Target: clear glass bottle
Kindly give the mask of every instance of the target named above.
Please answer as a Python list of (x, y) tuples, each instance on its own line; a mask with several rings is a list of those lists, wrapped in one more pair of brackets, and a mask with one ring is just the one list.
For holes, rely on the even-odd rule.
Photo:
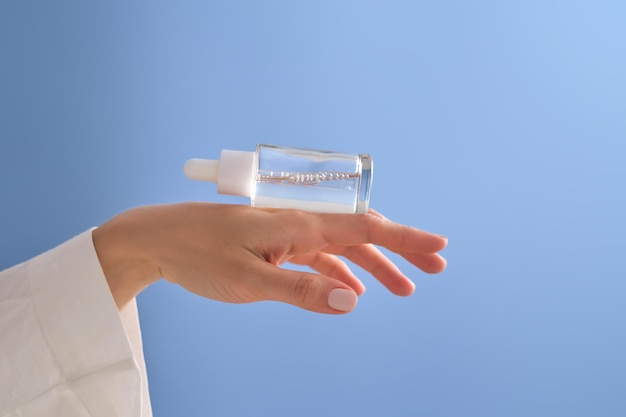
[(185, 165), (185, 173), (189, 178), (217, 183), (219, 193), (250, 197), (251, 205), (260, 207), (290, 208), (320, 212), (349, 213), (366, 213), (368, 209), (373, 171), (373, 160), (368, 154), (351, 154), (319, 150), (259, 144), (255, 152), (248, 152), (223, 150), (219, 160), (190, 159)]

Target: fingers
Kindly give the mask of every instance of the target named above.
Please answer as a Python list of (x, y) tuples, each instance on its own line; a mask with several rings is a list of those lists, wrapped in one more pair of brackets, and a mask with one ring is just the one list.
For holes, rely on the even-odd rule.
[(342, 314), (352, 311), (356, 306), (358, 297), (354, 290), (344, 283), (324, 275), (282, 269), (268, 263), (263, 263), (258, 270), (260, 286), (259, 291), (263, 299), (287, 303), (313, 312), (329, 314)]
[(348, 285), (355, 291), (357, 295), (362, 295), (365, 291), (365, 287), (360, 280), (356, 277), (345, 263), (335, 256), (328, 253), (318, 251), (295, 256), (288, 261), (291, 263), (308, 266), (321, 274), (338, 280)]
[(336, 245), (351, 246), (368, 243), (385, 247), (395, 252), (416, 253), (437, 253), (447, 246), (447, 239), (442, 236), (390, 221), (378, 213), (372, 210), (369, 214), (359, 215), (345, 215), (329, 214), (321, 215), (320, 230), (327, 242)]
[(370, 273), (388, 289), (394, 294), (402, 296), (409, 296), (414, 292), (415, 286), (411, 280), (404, 275), (394, 263), (390, 260), (378, 249), (372, 245), (367, 244), (348, 247), (336, 246), (329, 246), (324, 250), (335, 254), (344, 256)]
[[(281, 269), (269, 263), (263, 262), (257, 275), (261, 284), (258, 290), (262, 299), (284, 302), (313, 312), (329, 314), (341, 314), (350, 312), (356, 307), (358, 296), (365, 290), (360, 282), (347, 268), (340, 260), (330, 254), (317, 254), (310, 257), (302, 255), (291, 260), (292, 262), (313, 267), (317, 270), (331, 272), (334, 276)], [(398, 268), (377, 249), (370, 245), (362, 245), (357, 247), (347, 248), (343, 253), (370, 272), (395, 295), (407, 296), (413, 293), (415, 286)], [(427, 272), (435, 272), (445, 266), (445, 260), (436, 254), (407, 254), (409, 260), (420, 265)]]
[(446, 268), (447, 264), (446, 260), (440, 255), (435, 253), (433, 254), (409, 253), (401, 253), (402, 256), (414, 265), (421, 269), (424, 272), (431, 274), (436, 274), (442, 272)]
[[(342, 256), (363, 268), (370, 273), (394, 294), (402, 296), (411, 295), (415, 289), (413, 282), (400, 271), (397, 266), (374, 245), (380, 245), (399, 254), (426, 273), (434, 274), (443, 271), (446, 266), (446, 260), (436, 253), (447, 246), (447, 238), (442, 236), (393, 222), (373, 210), (366, 215), (346, 215), (320, 214), (314, 226), (329, 244), (320, 250), (329, 254)], [(324, 257), (319, 250), (313, 254), (297, 253), (292, 262), (310, 266), (318, 272), (337, 279), (347, 284), (360, 294), (357, 285), (358, 280), (347, 268), (344, 263), (334, 257)]]

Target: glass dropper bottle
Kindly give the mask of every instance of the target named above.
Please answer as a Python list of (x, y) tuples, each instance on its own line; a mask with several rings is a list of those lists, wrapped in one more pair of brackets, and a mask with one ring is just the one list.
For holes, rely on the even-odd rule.
[(261, 207), (288, 208), (319, 212), (348, 213), (364, 213), (368, 212), (373, 170), (373, 161), (369, 154), (352, 154), (329, 151), (271, 145), (259, 144), (254, 152), (223, 150), (219, 160), (191, 159), (186, 162), (184, 170), (189, 179), (208, 181), (216, 183), (218, 193), (249, 197), (251, 205)]

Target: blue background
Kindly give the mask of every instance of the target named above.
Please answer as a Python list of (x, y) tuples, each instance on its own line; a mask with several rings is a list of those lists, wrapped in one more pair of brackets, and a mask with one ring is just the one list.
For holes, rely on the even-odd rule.
[(394, 220), (450, 236), (447, 271), (430, 277), (394, 257), (418, 287), (413, 297), (397, 298), (356, 267), (368, 289), (354, 312), (342, 317), (318, 315), (275, 303), (229, 305), (198, 298), (162, 281), (139, 296), (154, 416), (334, 416), (357, 415), (414, 416), (626, 416), (625, 188), (626, 170), (626, 3), (617, 1), (437, 1), (99, 2), (25, 0), (0, 2), (0, 268), (23, 261), (124, 210), (139, 205), (195, 200), (246, 203), (244, 198), (217, 196), (214, 185), (186, 180), (181, 169), (187, 157), (216, 157), (221, 149), (253, 150), (257, 142), (372, 154), (375, 166), (371, 205)]

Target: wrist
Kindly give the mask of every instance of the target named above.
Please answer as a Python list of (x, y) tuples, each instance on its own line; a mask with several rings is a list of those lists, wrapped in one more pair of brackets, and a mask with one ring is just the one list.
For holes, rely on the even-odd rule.
[(95, 249), (108, 285), (115, 302), (120, 311), (144, 289), (151, 284), (161, 278), (160, 269), (145, 256), (145, 249), (134, 238), (133, 221), (129, 221), (124, 214), (116, 217), (92, 231), (92, 237)]

